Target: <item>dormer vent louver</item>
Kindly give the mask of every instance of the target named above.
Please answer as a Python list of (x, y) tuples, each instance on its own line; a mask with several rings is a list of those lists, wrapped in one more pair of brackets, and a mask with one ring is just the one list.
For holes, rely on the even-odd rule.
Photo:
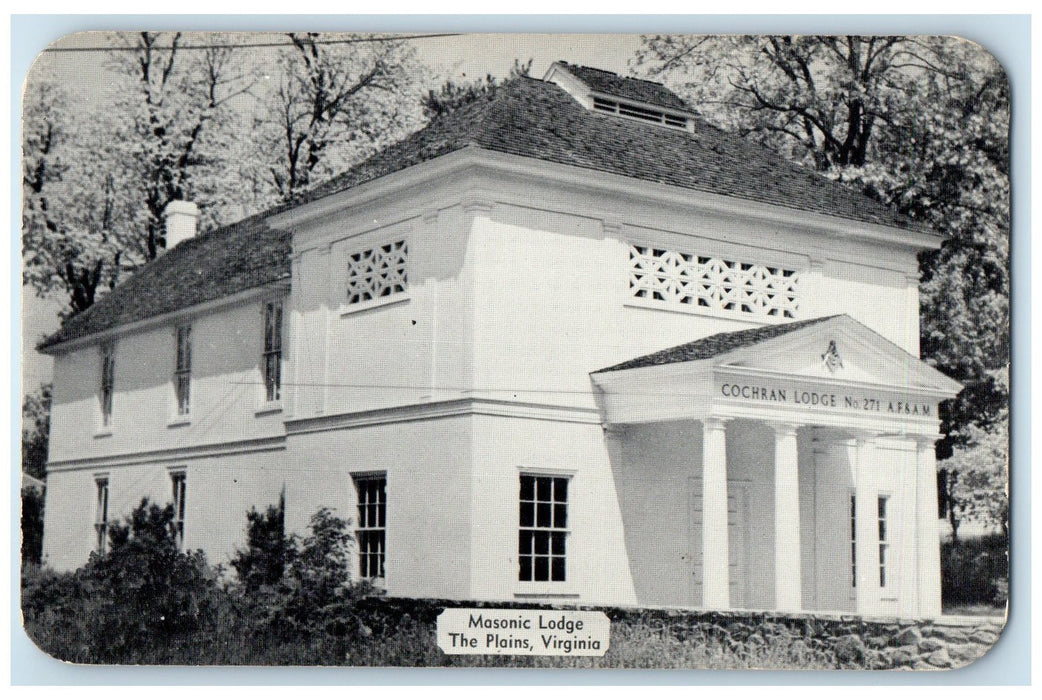
[(686, 118), (667, 113), (653, 108), (628, 104), (605, 98), (593, 96), (593, 107), (595, 111), (623, 116), (677, 128), (686, 129), (688, 125)]

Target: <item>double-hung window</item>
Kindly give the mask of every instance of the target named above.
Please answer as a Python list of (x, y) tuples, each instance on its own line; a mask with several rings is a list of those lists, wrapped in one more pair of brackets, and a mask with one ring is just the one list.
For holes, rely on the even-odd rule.
[(278, 402), (281, 398), (282, 325), (282, 318), (283, 308), (281, 302), (274, 301), (265, 303), (264, 310), (264, 336), (263, 365), (265, 389), (265, 401), (270, 402)]
[(518, 546), (519, 580), (529, 582), (557, 582), (566, 580), (566, 547), (568, 511), (568, 493), (569, 479), (564, 477), (520, 474), (519, 542)]
[(95, 550), (100, 554), (106, 553), (107, 546), (109, 523), (108, 515), (109, 505), (109, 481), (107, 477), (100, 477), (95, 480), (96, 490), (96, 508), (95, 523), (96, 543)]
[(189, 416), (190, 406), (191, 368), (191, 325), (183, 325), (176, 328), (176, 358), (174, 380), (178, 416)]
[(114, 346), (110, 343), (101, 345), (101, 375), (100, 398), (101, 420), (102, 427), (110, 427), (112, 417), (115, 363), (114, 356)]
[(850, 497), (850, 547), (851, 575), (852, 587), (857, 587), (857, 565), (856, 518), (856, 496), (852, 494)]
[(184, 541), (185, 518), (186, 500), (186, 475), (184, 471), (171, 472), (172, 493), (174, 514), (175, 537), (178, 548), (182, 548)]
[(887, 583), (887, 566), (889, 543), (887, 525), (887, 509), (889, 497), (885, 496), (879, 496), (877, 501), (878, 523), (879, 572), (879, 583), (880, 587), (886, 587)]
[(385, 579), (386, 531), (386, 474), (355, 476), (355, 485), (357, 494), (358, 526), (356, 533), (359, 551), (359, 574), (361, 578), (372, 579)]

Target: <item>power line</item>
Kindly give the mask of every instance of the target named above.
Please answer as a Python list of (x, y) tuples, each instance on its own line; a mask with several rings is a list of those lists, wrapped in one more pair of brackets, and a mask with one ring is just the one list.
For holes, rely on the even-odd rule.
[[(441, 38), (461, 36), (461, 33), (432, 33), (394, 36), (379, 36), (358, 38), (321, 40), (317, 39), (301, 39), (300, 43), (311, 45), (324, 45), (385, 42), (404, 41), (431, 38)], [(249, 43), (189, 44), (173, 46), (150, 46), (150, 50), (158, 51), (169, 50), (201, 50), (225, 48), (256, 48), (289, 47), (295, 46), (295, 42), (257, 42)], [(93, 46), (89, 47), (47, 47), (42, 53), (79, 52), (86, 52), (139, 51), (144, 48), (140, 46), (112, 46), (106, 47)]]

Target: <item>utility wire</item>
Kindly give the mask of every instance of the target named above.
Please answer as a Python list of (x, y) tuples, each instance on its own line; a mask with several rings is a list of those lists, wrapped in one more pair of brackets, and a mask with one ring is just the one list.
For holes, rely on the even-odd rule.
[[(300, 43), (311, 45), (325, 45), (405, 41), (418, 39), (452, 37), (461, 36), (461, 33), (434, 33), (394, 36), (380, 36), (344, 39), (300, 39)], [(154, 45), (148, 48), (153, 51), (164, 50), (200, 50), (226, 48), (256, 48), (289, 47), (295, 46), (295, 42), (258, 42), (253, 43), (188, 44), (173, 46)], [(112, 46), (106, 47), (93, 46), (89, 47), (49, 47), (44, 49), (43, 53), (84, 52), (139, 51), (145, 48), (140, 46)]]

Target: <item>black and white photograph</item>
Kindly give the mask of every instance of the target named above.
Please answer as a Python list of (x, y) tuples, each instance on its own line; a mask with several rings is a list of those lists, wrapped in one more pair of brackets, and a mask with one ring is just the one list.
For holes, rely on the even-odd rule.
[(1019, 592), (1010, 592), (1010, 80), (986, 45), (938, 34), (480, 34), (452, 31), (349, 33), (292, 27), (284, 31), (82, 31), (62, 37), (40, 53), (21, 87), (21, 189), (21, 623), (30, 642), (51, 658), (86, 666), (478, 667), (951, 672), (979, 661), (999, 639)]

